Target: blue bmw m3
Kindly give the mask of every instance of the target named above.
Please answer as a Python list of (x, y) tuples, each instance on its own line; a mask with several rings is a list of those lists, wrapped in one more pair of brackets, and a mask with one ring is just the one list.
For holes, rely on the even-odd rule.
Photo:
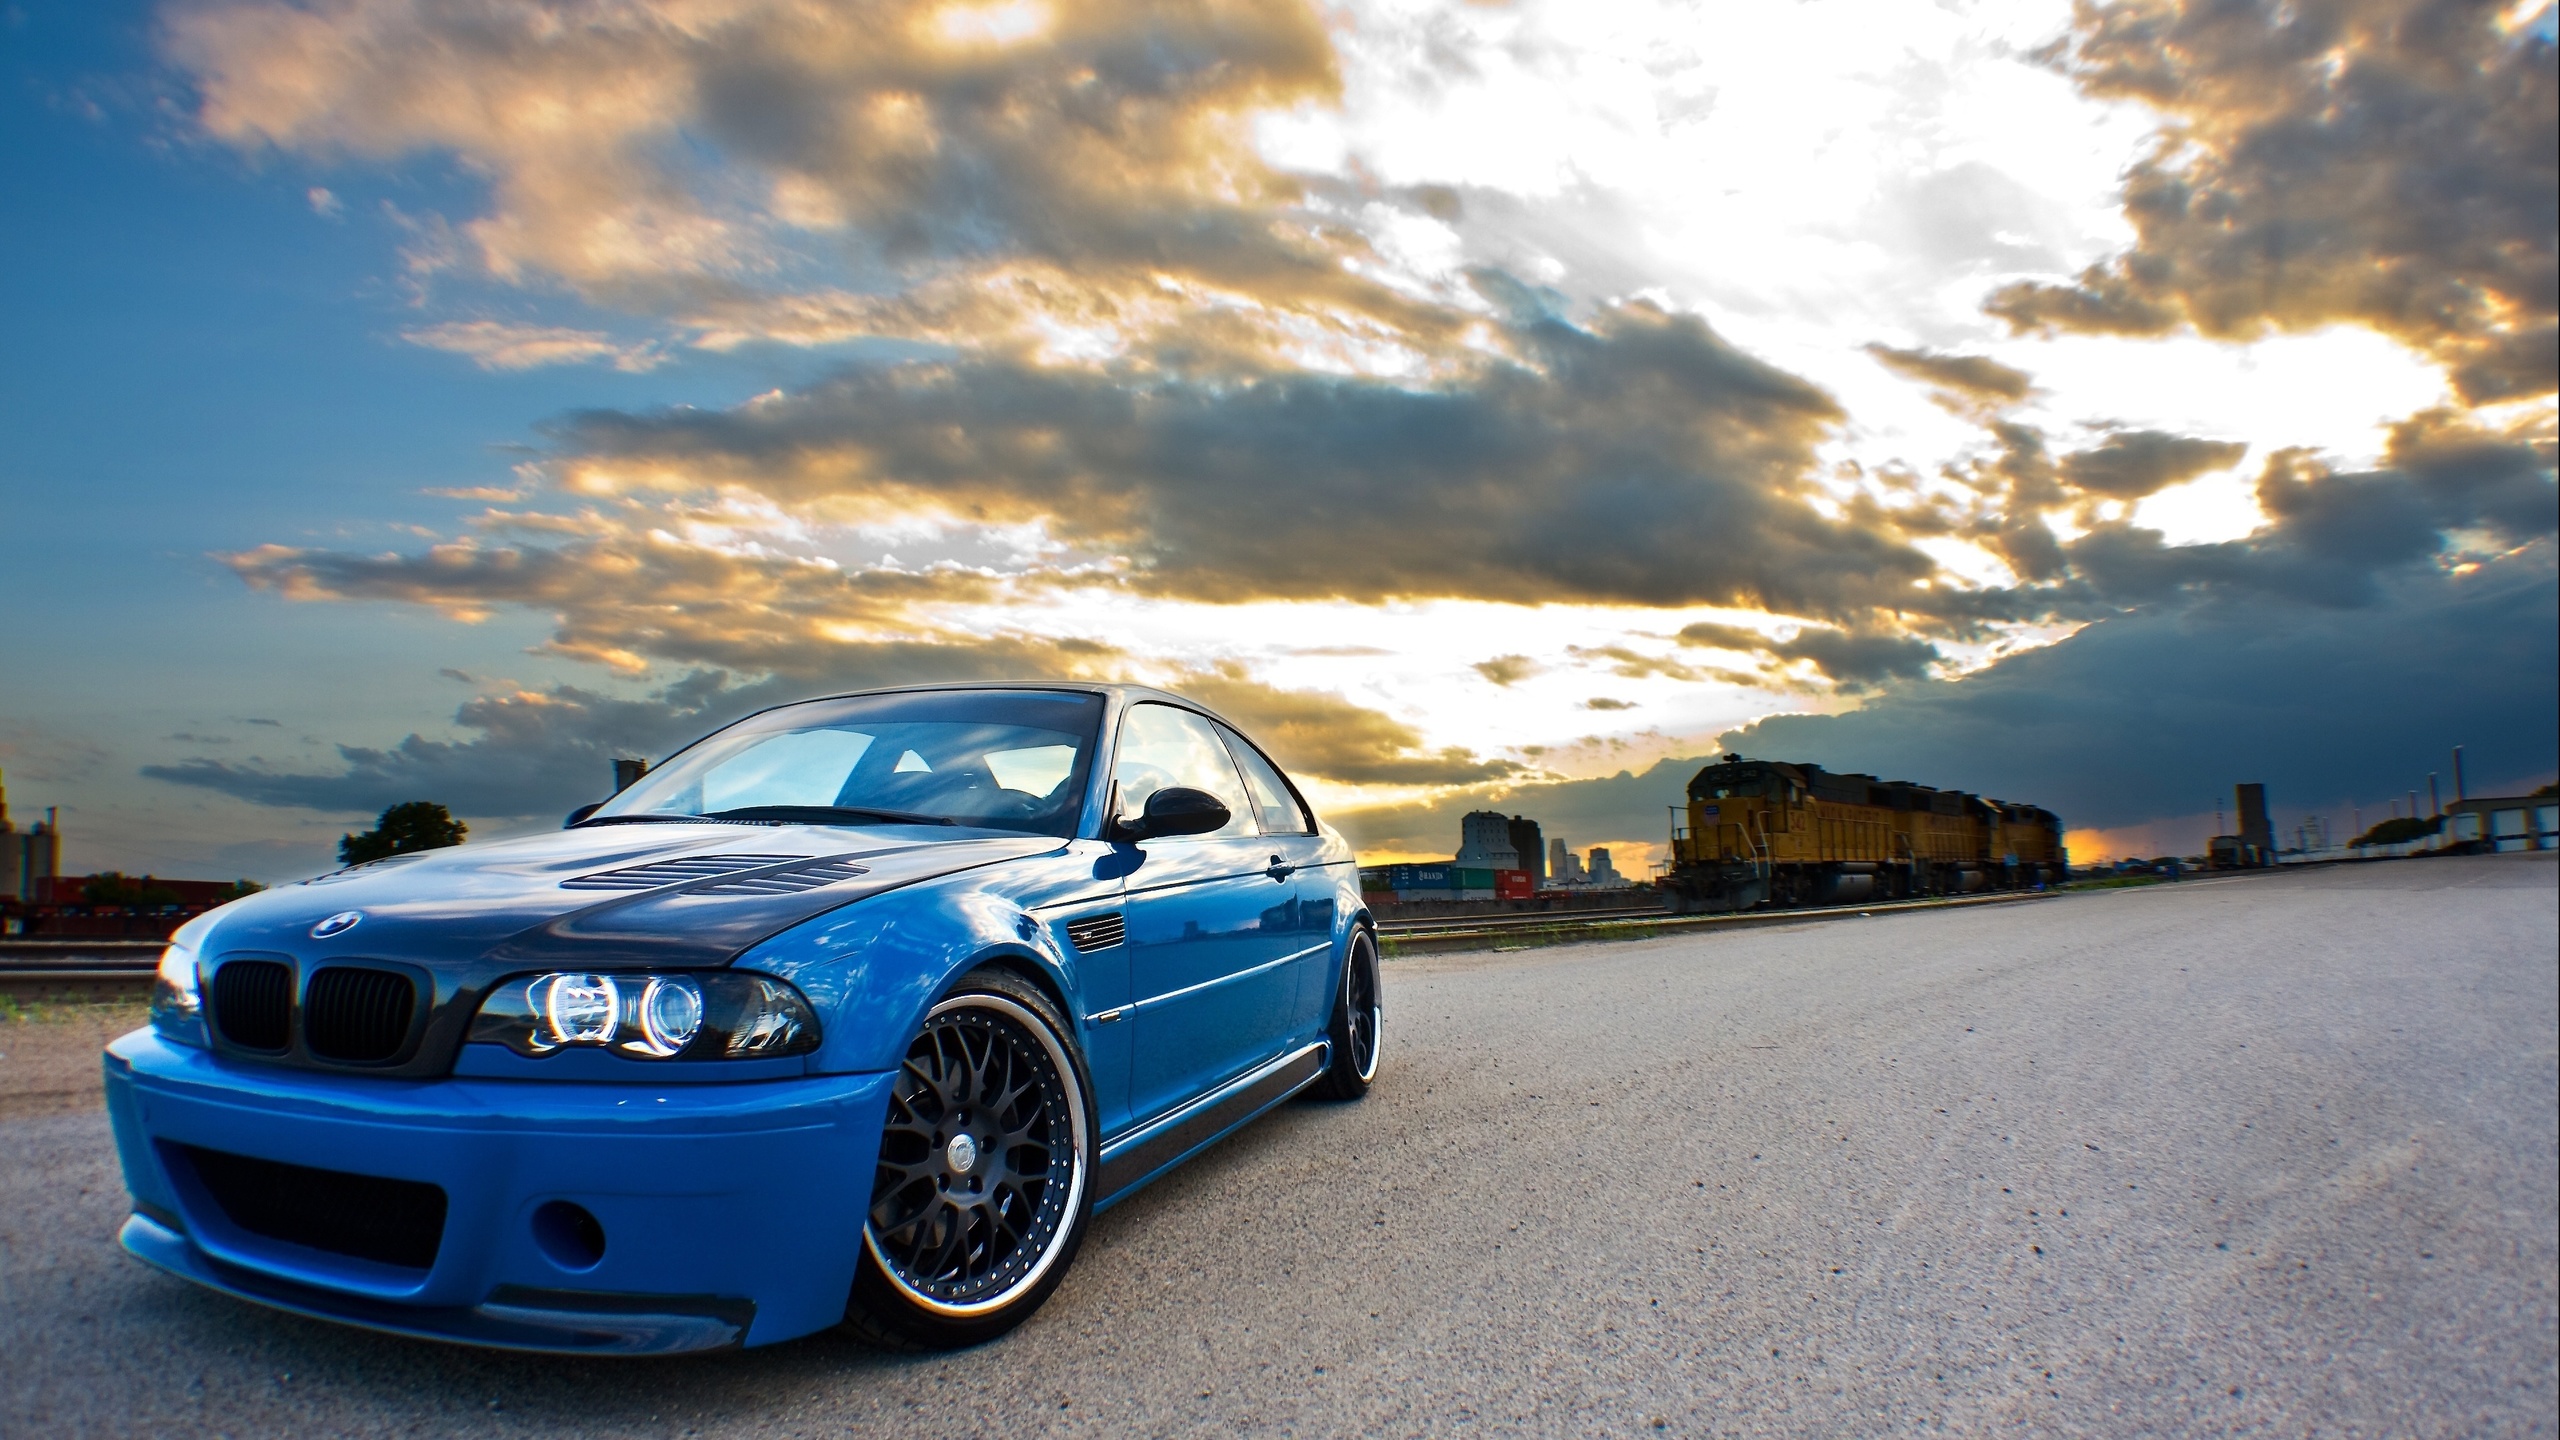
[(885, 690), (779, 706), (707, 736), (554, 834), (394, 857), (261, 893), (189, 922), (161, 961), (150, 1026), (114, 1041), (105, 1054), (108, 1107), (133, 1204), (121, 1244), (169, 1273), (269, 1306), (394, 1332), (489, 1346), (576, 1353), (664, 1353), (772, 1343), (840, 1324), (877, 1343), (917, 1348), (976, 1344), (1020, 1324), (1059, 1284), (1091, 1216), (1295, 1093), (1357, 1101), (1378, 1070), (1381, 1016), (1377, 947), (1350, 850), (1256, 745), (1218, 716), (1175, 695), (1124, 686), (1023, 684)]

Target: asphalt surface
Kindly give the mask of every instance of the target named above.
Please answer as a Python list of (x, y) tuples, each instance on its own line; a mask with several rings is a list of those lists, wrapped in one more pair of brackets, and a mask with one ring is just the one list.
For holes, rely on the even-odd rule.
[(2500, 1436), (2554, 1433), (2560, 1169), (2560, 878), (2548, 856), (2391, 863), (1723, 934), (1391, 963), (1388, 1067), (1365, 1105), (1292, 1105), (1100, 1220), (1068, 1283), (1010, 1340), (957, 1356), (882, 1357), (834, 1335), (725, 1357), (615, 1363), (491, 1355), (337, 1329), (197, 1292), (121, 1258), (109, 1238), (124, 1212), (103, 1118), (93, 1111), (0, 1121), (0, 1429), (11, 1435), (1116, 1435), (1264, 1434), (1809, 1435), (1955, 1434)]

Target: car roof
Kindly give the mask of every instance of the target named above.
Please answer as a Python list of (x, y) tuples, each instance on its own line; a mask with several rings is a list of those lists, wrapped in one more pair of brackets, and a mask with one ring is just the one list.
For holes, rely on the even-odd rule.
[(808, 696), (767, 707), (762, 713), (795, 705), (889, 694), (963, 690), (1016, 691), (1030, 690), (1088, 694), (1125, 702), (1156, 701), (1194, 710), (1250, 738), (1246, 729), (1201, 701), (1161, 688), (1127, 683), (1048, 680), (984, 680), (974, 681), (930, 682), (868, 688), (862, 690)]

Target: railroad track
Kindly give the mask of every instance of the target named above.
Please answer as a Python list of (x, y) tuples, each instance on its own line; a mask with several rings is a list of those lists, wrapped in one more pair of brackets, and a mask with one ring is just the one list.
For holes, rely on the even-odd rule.
[(2023, 902), (2051, 898), (2065, 892), (2002, 891), (1975, 895), (1702, 914), (1673, 914), (1664, 910), (1553, 912), (1547, 914), (1490, 916), (1479, 918), (1438, 917), (1430, 921), (1381, 924), (1381, 937), (1387, 955), (1502, 948), (1506, 938), (1525, 945), (1573, 940), (1579, 932), (1613, 931), (1619, 937), (1747, 928), (1875, 916), (1911, 911)]
[(1424, 935), (1460, 931), (1569, 927), (1591, 922), (1636, 920), (1667, 917), (1671, 912), (1657, 906), (1606, 909), (1581, 909), (1541, 912), (1509, 912), (1476, 916), (1446, 916), (1383, 921), (1379, 927), (1382, 936)]
[(57, 939), (0, 940), (0, 993), (15, 997), (118, 998), (148, 993), (164, 943), (157, 941)]
[[(1984, 895), (1793, 908), (1707, 915), (1678, 915), (1657, 906), (1419, 918), (1383, 922), (1378, 929), (1390, 954), (1499, 947), (1507, 939), (1537, 942), (1574, 938), (1575, 933), (1610, 928), (1623, 935), (1748, 927), (1957, 906), (2002, 903), (2044, 898), (2035, 892), (1997, 892)], [(140, 941), (0, 941), (0, 995), (117, 998), (147, 994), (163, 944)]]

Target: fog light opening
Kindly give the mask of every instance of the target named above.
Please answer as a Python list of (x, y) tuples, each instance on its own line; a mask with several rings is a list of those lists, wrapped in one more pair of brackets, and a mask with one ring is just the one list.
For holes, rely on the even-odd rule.
[(602, 1225), (591, 1212), (572, 1202), (554, 1200), (541, 1205), (532, 1216), (534, 1241), (548, 1259), (565, 1270), (582, 1271), (594, 1268), (605, 1254), (606, 1238)]

